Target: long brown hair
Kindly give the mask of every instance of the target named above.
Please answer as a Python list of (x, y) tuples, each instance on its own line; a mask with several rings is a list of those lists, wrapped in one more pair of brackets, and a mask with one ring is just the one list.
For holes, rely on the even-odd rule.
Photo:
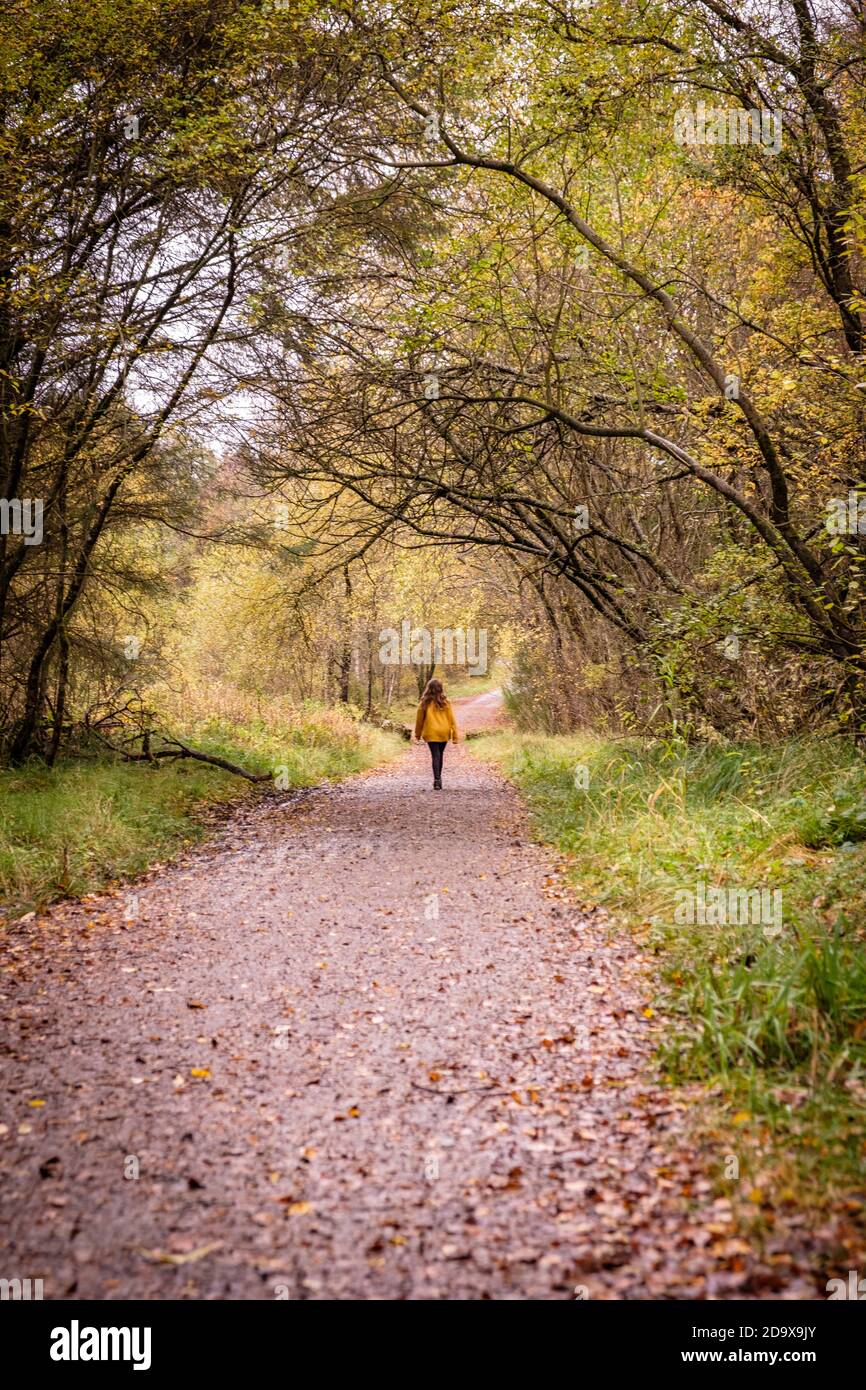
[(440, 680), (434, 678), (429, 680), (426, 686), (421, 699), (421, 704), (422, 712), (426, 715), (428, 707), (431, 703), (435, 703), (439, 708), (444, 708), (447, 702), (447, 698), (445, 694), (443, 685)]

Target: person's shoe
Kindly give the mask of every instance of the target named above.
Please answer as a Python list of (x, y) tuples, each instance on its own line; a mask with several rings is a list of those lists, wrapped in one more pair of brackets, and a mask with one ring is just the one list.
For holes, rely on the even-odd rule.
[(442, 784), (441, 780), (438, 779), (434, 780), (433, 790), (442, 790)]

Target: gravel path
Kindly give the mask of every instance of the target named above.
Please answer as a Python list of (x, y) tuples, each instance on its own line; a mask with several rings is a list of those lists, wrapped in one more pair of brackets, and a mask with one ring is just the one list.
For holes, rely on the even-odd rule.
[[(396, 763), (333, 788), (252, 805), (234, 816), (210, 845), (148, 875), (130, 892), (62, 906), (8, 933), (2, 949), (4, 1038), (0, 1219), (5, 1241), (0, 1274), (44, 1279), (46, 1298), (467, 1298), (681, 1297), (763, 1291), (754, 1263), (732, 1251), (726, 1203), (714, 1203), (699, 1159), (678, 1136), (686, 1104), (652, 1084), (649, 990), (633, 947), (572, 905), (547, 854), (530, 842), (515, 793), (463, 748), (446, 752), (444, 792), (432, 794), (426, 749), (414, 748)], [(783, 1261), (768, 1283), (803, 1294)]]

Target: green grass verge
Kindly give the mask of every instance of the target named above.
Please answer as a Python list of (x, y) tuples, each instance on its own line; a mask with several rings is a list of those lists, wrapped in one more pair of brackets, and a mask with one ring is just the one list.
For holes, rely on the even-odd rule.
[[(212, 766), (196, 762), (125, 763), (108, 754), (59, 762), (52, 770), (37, 762), (18, 769), (0, 770), (0, 921), (13, 919), (65, 896), (79, 896), (139, 873), (151, 863), (204, 836), (208, 826), (202, 816), (204, 807), (257, 794), (250, 782)], [(334, 710), (304, 708), (239, 724), (223, 716), (185, 724), (181, 732), (190, 745), (258, 772), (280, 770), (284, 787), (304, 787), (342, 778), (383, 761), (404, 749), (401, 741)]]
[[(720, 1105), (715, 1121), (730, 1134), (728, 1152), (743, 1155), (756, 1180), (755, 1193), (797, 1190), (812, 1201), (848, 1199), (853, 1210), (866, 1198), (866, 762), (852, 747), (830, 740), (802, 740), (775, 746), (700, 747), (581, 736), (544, 737), (501, 734), (482, 741), (479, 754), (496, 762), (526, 793), (540, 837), (558, 847), (573, 863), (573, 879), (584, 899), (601, 904), (635, 931), (658, 965), (659, 1002), (672, 1022), (660, 1051), (660, 1064), (669, 1080), (710, 1082)], [(781, 920), (757, 921), (732, 895), (720, 900), (729, 920), (688, 923), (683, 893), (698, 894), (698, 885), (731, 891), (765, 889), (781, 893)]]

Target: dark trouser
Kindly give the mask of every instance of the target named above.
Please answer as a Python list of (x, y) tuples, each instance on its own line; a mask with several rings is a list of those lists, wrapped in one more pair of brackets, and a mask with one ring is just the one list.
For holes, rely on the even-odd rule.
[(429, 741), (429, 747), (431, 754), (434, 780), (441, 781), (444, 750), (446, 746), (446, 741)]

